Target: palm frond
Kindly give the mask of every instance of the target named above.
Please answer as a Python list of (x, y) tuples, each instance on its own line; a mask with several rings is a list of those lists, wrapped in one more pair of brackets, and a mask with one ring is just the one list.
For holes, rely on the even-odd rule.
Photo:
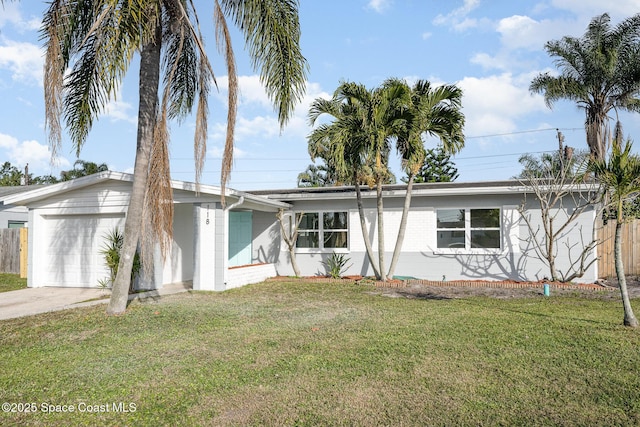
[(640, 14), (629, 17), (616, 26), (612, 27), (609, 15), (603, 14), (592, 19), (583, 36), (579, 38), (566, 36), (559, 40), (546, 42), (545, 48), (560, 71), (560, 75), (554, 78), (548, 74), (541, 74), (534, 78), (530, 86), (530, 91), (534, 93), (543, 93), (548, 107), (558, 100), (565, 99), (572, 101), (585, 110), (585, 125), (587, 133), (587, 143), (593, 155), (602, 158), (606, 152), (610, 112), (619, 110), (639, 111), (636, 101), (640, 95)]
[(300, 30), (298, 15), (299, 4), (297, 0), (247, 0), (240, 2), (236, 0), (221, 0), (225, 12), (232, 17), (244, 36), (254, 70), (259, 70), (261, 80), (270, 99), (274, 102), (281, 127), (285, 125), (291, 116), (297, 103), (301, 100), (305, 93), (308, 65), (299, 48)]
[(227, 130), (224, 150), (222, 160), (221, 174), (222, 202), (224, 205), (225, 191), (226, 185), (230, 178), (230, 174), (233, 164), (233, 154), (234, 136), (237, 113), (237, 99), (239, 87), (236, 70), (235, 59), (232, 46), (230, 33), (221, 7), (218, 0), (216, 0), (215, 5), (214, 18), (216, 25), (216, 36), (219, 46), (224, 52), (228, 75), (228, 103)]

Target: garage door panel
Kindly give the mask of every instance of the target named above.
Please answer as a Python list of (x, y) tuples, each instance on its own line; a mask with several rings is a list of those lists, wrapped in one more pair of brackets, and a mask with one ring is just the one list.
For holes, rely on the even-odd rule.
[(77, 215), (51, 216), (47, 218), (48, 238), (45, 247), (45, 266), (48, 276), (45, 281), (51, 286), (82, 287), (97, 287), (99, 280), (108, 277), (109, 273), (102, 256), (99, 252), (106, 244), (106, 235), (116, 227), (123, 228), (124, 222), (124, 214), (115, 215)]

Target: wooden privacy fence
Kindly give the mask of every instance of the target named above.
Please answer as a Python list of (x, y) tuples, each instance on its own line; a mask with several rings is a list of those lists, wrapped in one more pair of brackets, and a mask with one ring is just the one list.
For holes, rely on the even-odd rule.
[[(636, 220), (624, 223), (622, 230), (622, 258), (626, 275), (640, 275), (640, 220)], [(598, 273), (601, 278), (612, 277), (616, 276), (614, 260), (614, 248), (615, 228), (616, 224), (615, 220), (612, 220), (598, 228), (598, 238), (600, 242), (598, 249), (598, 254), (599, 258), (598, 265)]]
[(10, 229), (0, 229), (0, 272), (18, 274), (23, 278), (27, 277), (28, 228), (22, 228)]

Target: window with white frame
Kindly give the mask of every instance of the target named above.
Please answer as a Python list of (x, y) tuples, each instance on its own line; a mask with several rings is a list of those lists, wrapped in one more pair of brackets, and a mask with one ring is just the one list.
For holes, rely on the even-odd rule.
[(439, 209), (436, 211), (437, 219), (437, 248), (442, 249), (500, 249), (502, 240), (501, 235), (501, 212), (499, 208), (468, 209)]
[(298, 237), (296, 243), (296, 248), (303, 249), (346, 249), (348, 245), (348, 213), (343, 211), (337, 212), (314, 212), (310, 213), (296, 214), (296, 221), (302, 215), (298, 229)]

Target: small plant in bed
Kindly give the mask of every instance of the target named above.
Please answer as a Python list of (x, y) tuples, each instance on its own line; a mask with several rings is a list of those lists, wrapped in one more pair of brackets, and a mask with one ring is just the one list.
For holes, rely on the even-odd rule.
[(347, 254), (341, 254), (333, 252), (326, 261), (323, 262), (327, 269), (329, 277), (336, 279), (339, 279), (342, 275), (352, 265), (346, 265), (350, 262), (350, 258), (345, 255)]

